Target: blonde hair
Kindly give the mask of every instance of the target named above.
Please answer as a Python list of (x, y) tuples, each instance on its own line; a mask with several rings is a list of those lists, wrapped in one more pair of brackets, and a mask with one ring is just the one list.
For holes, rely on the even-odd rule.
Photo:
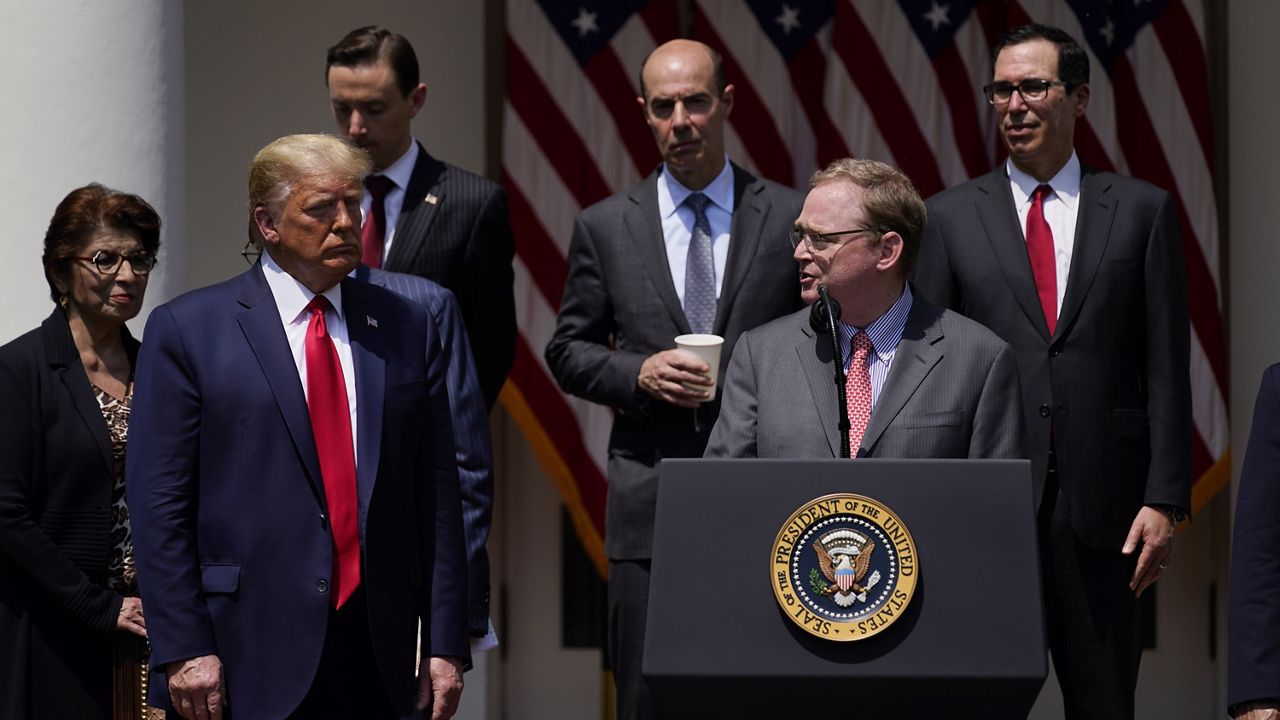
[(346, 140), (328, 134), (296, 134), (282, 137), (265, 146), (255, 155), (249, 170), (249, 238), (260, 246), (264, 243), (254, 219), (254, 212), (259, 207), (264, 207), (274, 216), (297, 182), (305, 178), (337, 179), (361, 182), (373, 169), (372, 160), (366, 152)]
[(863, 207), (867, 225), (882, 232), (896, 231), (903, 239), (903, 249), (900, 266), (904, 276), (910, 273), (916, 262), (927, 221), (927, 210), (924, 202), (907, 176), (890, 166), (877, 160), (845, 158), (834, 161), (825, 168), (814, 173), (809, 180), (810, 189), (825, 183), (841, 180), (850, 181), (864, 190)]

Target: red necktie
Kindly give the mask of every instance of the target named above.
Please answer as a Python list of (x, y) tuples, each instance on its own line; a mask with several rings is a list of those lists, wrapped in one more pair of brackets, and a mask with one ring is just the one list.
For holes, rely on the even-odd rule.
[(1044, 217), (1043, 208), (1044, 199), (1052, 193), (1052, 188), (1046, 184), (1041, 184), (1034, 191), (1026, 222), (1026, 235), (1027, 249), (1040, 303), (1045, 317), (1050, 335), (1055, 332), (1057, 317), (1057, 286), (1054, 242), (1052, 232)]
[(846, 375), (846, 394), (850, 424), (850, 457), (857, 457), (858, 451), (870, 418), (872, 403), (872, 393), (868, 362), (872, 344), (865, 332), (859, 331), (852, 339), (852, 356)]
[(318, 295), (306, 306), (311, 315), (304, 344), (307, 375), (307, 402), (323, 481), (334, 548), (333, 578), (331, 592), (331, 604), (339, 609), (360, 583), (360, 550), (358, 532), (356, 473), (349, 408), (344, 379), (337, 351), (328, 333), (324, 313), (332, 306), (324, 296)]
[(362, 227), (362, 263), (373, 268), (381, 268), (386, 227), (385, 206), (385, 197), (394, 186), (393, 180), (381, 175), (371, 175), (364, 180), (372, 201), (369, 214)]

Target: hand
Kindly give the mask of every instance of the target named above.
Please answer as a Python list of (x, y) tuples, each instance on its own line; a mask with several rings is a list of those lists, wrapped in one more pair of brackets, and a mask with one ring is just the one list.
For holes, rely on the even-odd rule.
[(456, 713), (463, 688), (462, 662), (454, 657), (432, 657), (428, 661), (428, 673), (424, 674), (419, 667), (419, 688), (415, 706), (419, 710), (425, 710), (429, 704), (432, 708), (431, 720), (448, 720)]
[(125, 597), (116, 621), (116, 629), (136, 635), (143, 638), (147, 638), (141, 598), (135, 597)]
[(171, 662), (166, 666), (170, 696), (174, 706), (182, 717), (188, 720), (220, 720), (223, 716), (225, 697), (222, 663), (216, 655), (205, 655), (178, 662)]
[(1270, 701), (1263, 702), (1253, 702), (1244, 704), (1236, 708), (1236, 714), (1232, 715), (1234, 720), (1280, 720), (1280, 709), (1278, 709), (1276, 704)]
[(1149, 506), (1144, 506), (1136, 516), (1122, 550), (1123, 555), (1131, 555), (1141, 543), (1142, 549), (1129, 587), (1138, 596), (1161, 576), (1168, 567), (1172, 557), (1174, 548), (1174, 530), (1172, 522), (1164, 512)]
[[(714, 387), (708, 374), (710, 367), (694, 354), (675, 349), (658, 352), (646, 358), (641, 367), (637, 380), (637, 388), (660, 401), (691, 409), (714, 396)], [(702, 387), (704, 389), (688, 389), (683, 383)]]

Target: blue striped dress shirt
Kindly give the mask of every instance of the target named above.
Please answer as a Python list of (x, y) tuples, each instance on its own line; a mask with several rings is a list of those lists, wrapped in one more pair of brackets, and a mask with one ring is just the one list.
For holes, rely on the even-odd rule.
[[(904, 284), (903, 292), (897, 301), (881, 316), (864, 330), (872, 344), (872, 350), (868, 358), (868, 363), (872, 392), (872, 412), (891, 368), (895, 353), (901, 339), (906, 320), (912, 306), (913, 298), (909, 285)], [(846, 373), (850, 367), (852, 338), (863, 329), (840, 322), (840, 342)]]

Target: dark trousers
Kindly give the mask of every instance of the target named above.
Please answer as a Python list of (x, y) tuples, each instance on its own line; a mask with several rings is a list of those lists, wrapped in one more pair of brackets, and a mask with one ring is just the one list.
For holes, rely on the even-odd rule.
[(607, 656), (615, 678), (617, 709), (617, 720), (656, 720), (661, 718), (648, 687), (641, 674), (651, 562), (651, 560), (610, 560), (607, 595), (608, 607)]
[(388, 699), (373, 651), (368, 628), (368, 615), (364, 589), (361, 585), (339, 610), (331, 609), (322, 654), (314, 680), (302, 702), (290, 717), (296, 720), (393, 720), (398, 717)]
[(1065, 716), (1069, 720), (1087, 719), (1132, 720), (1141, 648), (1138, 602), (1128, 586), (1135, 568), (1137, 555), (1123, 556), (1118, 549), (1096, 549), (1078, 542), (1060, 493), (1053, 453), (1039, 517), (1042, 565), (1050, 650), (1064, 699)]

